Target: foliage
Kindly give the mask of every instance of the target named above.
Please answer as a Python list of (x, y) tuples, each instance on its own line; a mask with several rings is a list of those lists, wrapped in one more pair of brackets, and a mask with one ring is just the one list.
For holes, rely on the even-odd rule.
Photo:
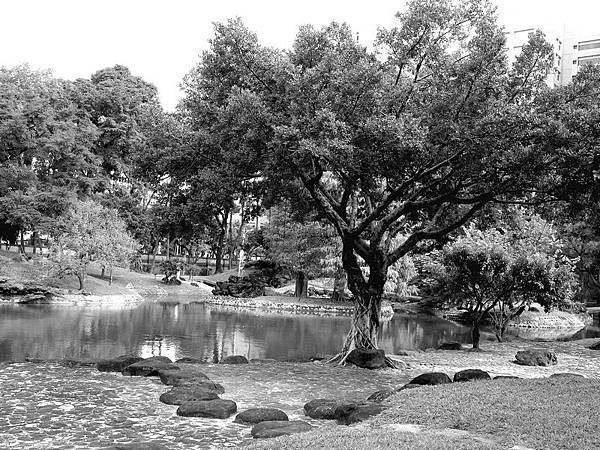
[(283, 208), (273, 208), (270, 213), (270, 223), (262, 229), (268, 259), (294, 272), (303, 272), (310, 278), (325, 276), (333, 276), (339, 266), (340, 247), (337, 237), (332, 229), (325, 224), (314, 220), (307, 220), (302, 223), (292, 220), (288, 211)]
[[(572, 86), (551, 92), (544, 82), (553, 58), (552, 47), (539, 32), (533, 33), (512, 67), (507, 64), (504, 33), (497, 24), (493, 6), (487, 0), (453, 1), (412, 0), (398, 16), (396, 26), (379, 31), (374, 53), (361, 46), (348, 26), (334, 23), (323, 28), (301, 27), (291, 50), (279, 52), (260, 45), (256, 36), (236, 20), (215, 26), (215, 35), (194, 76), (201, 88), (188, 91), (190, 99), (207, 99), (221, 105), (244, 105), (244, 112), (232, 117), (232, 128), (242, 132), (263, 160), (258, 173), (267, 185), (280, 186), (283, 179), (299, 181), (319, 211), (341, 237), (343, 264), (357, 307), (344, 352), (354, 347), (376, 347), (381, 299), (389, 267), (426, 241), (441, 239), (466, 224), (489, 203), (540, 203), (557, 197), (557, 186), (569, 175), (566, 168), (586, 158), (596, 143), (582, 136), (575, 117), (585, 117), (585, 123), (594, 126), (590, 110), (596, 103), (600, 77), (577, 78)], [(242, 158), (234, 167), (256, 177), (256, 167)], [(213, 109), (202, 117), (210, 124), (218, 114)], [(360, 259), (369, 266), (368, 278), (362, 274)], [(579, 144), (568, 148), (563, 143), (579, 139)], [(198, 123), (199, 129), (210, 130), (210, 126)], [(397, 235), (406, 237), (395, 245)]]
[(464, 230), (465, 234), (443, 248), (443, 263), (436, 275), (439, 291), (444, 302), (467, 310), (473, 322), (474, 332), (474, 347), (478, 346), (478, 328), (483, 319), (490, 313), (495, 326), (498, 339), (502, 340), (508, 323), (520, 314), (533, 302), (541, 304), (546, 310), (567, 305), (573, 298), (577, 281), (574, 272), (574, 261), (568, 258), (553, 226), (536, 215), (528, 215), (520, 210), (513, 210), (514, 216), (505, 228), (481, 230), (472, 225)]
[(117, 266), (126, 267), (130, 259), (136, 251), (136, 243), (125, 230), (125, 225), (114, 210), (107, 209), (97, 203), (90, 201), (77, 201), (68, 213), (58, 223), (53, 238), (51, 252), (51, 259), (54, 263), (57, 276), (75, 275), (79, 279), (80, 289), (84, 289), (87, 272), (90, 263), (95, 262), (110, 268)]

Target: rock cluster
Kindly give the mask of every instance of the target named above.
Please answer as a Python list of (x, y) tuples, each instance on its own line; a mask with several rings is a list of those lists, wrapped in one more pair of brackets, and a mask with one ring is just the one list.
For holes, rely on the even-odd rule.
[(214, 295), (250, 298), (264, 295), (265, 287), (271, 287), (278, 288), (288, 283), (291, 279), (290, 275), (285, 274), (279, 266), (274, 263), (266, 261), (258, 261), (249, 263), (245, 267), (246, 270), (254, 271), (245, 277), (232, 276), (225, 282), (217, 282), (213, 292)]
[(9, 302), (22, 303), (34, 303), (48, 300), (57, 295), (61, 295), (62, 291), (41, 286), (34, 283), (21, 283), (12, 281), (6, 278), (0, 278), (0, 302), (4, 299)]

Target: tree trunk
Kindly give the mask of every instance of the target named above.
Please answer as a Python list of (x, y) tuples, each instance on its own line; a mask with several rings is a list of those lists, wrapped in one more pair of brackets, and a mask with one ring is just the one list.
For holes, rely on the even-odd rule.
[(105, 268), (103, 265), (101, 273), (101, 279), (103, 280), (105, 277)]
[(170, 231), (167, 235), (166, 253), (167, 259), (168, 260), (170, 260), (170, 248), (171, 244), (170, 239)]
[(109, 271), (109, 285), (112, 285), (113, 277), (113, 271), (112, 266)]
[[(351, 238), (343, 242), (342, 261), (347, 277), (348, 286), (354, 297), (354, 309), (352, 319), (351, 328), (345, 340), (341, 353), (330, 361), (338, 361), (342, 365), (351, 351), (356, 348), (367, 349), (377, 349), (378, 332), (380, 327), (380, 317), (382, 297), (384, 292), (384, 286), (387, 275), (387, 265), (383, 252), (373, 255), (369, 263), (370, 272), (368, 282), (364, 277), (353, 248), (353, 243)], [(394, 363), (387, 357), (386, 362), (390, 367), (395, 367)]]
[(79, 290), (82, 291), (84, 290), (85, 286), (86, 277), (86, 273), (85, 272), (81, 272), (77, 274), (77, 276), (79, 283)]
[(154, 272), (156, 260), (156, 256), (158, 249), (158, 242), (155, 242), (152, 253), (152, 262), (150, 268), (150, 274), (153, 274)]
[(22, 254), (26, 254), (25, 247), (24, 238), (24, 234), (22, 230), (20, 232), (20, 253)]
[(38, 235), (39, 236), (37, 231), (34, 231), (32, 235), (32, 240), (33, 252), (34, 256), (37, 252), (37, 249), (36, 244), (39, 239)]
[(308, 283), (308, 279), (306, 275), (303, 271), (299, 271), (296, 275), (295, 292), (295, 297), (301, 299), (307, 297)]
[(223, 220), (221, 223), (221, 227), (218, 239), (217, 246), (215, 253), (216, 262), (215, 263), (215, 273), (223, 273), (223, 248), (225, 240), (227, 229), (227, 225), (228, 213), (223, 214), (223, 215)]
[(472, 345), (474, 349), (479, 349), (480, 337), (480, 320), (477, 318), (473, 318), (472, 327)]

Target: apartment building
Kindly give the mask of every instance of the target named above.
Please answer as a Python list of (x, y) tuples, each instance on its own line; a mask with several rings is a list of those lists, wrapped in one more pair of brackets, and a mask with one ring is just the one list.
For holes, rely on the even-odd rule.
[(565, 37), (565, 43), (563, 57), (562, 72), (563, 76), (561, 85), (570, 83), (581, 67), (583, 67), (588, 64), (600, 64), (600, 31), (594, 35), (588, 35), (576, 33), (567, 33)]
[(520, 53), (523, 47), (527, 42), (530, 34), (537, 29), (541, 29), (549, 42), (554, 46), (554, 65), (551, 72), (548, 76), (547, 82), (550, 87), (569, 84), (580, 68), (588, 64), (600, 64), (600, 30), (595, 34), (584, 33), (565, 27), (561, 31), (542, 26), (526, 27), (508, 28), (505, 32), (509, 61), (513, 61)]

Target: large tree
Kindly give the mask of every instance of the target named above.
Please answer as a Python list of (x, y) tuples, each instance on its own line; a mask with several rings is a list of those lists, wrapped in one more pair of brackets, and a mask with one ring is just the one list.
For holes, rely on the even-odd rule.
[[(560, 101), (552, 102), (545, 80), (553, 58), (552, 46), (545, 41), (541, 32), (533, 33), (512, 67), (507, 64), (504, 33), (496, 23), (494, 8), (485, 0), (465, 2), (414, 0), (397, 18), (397, 26), (379, 31), (376, 54), (363, 48), (346, 25), (333, 24), (318, 30), (311, 27), (302, 27), (291, 51), (279, 53), (260, 46), (255, 36), (236, 20), (216, 27), (216, 40), (227, 44), (205, 55), (202, 63), (216, 73), (224, 73), (234, 88), (227, 88), (227, 83), (214, 87), (214, 95), (228, 95), (228, 102), (246, 103), (246, 113), (238, 118), (240, 124), (249, 124), (247, 117), (268, 123), (269, 131), (262, 134), (268, 141), (262, 154), (262, 175), (267, 181), (284, 178), (300, 180), (314, 202), (336, 230), (342, 242), (342, 261), (355, 302), (352, 326), (340, 356), (341, 361), (354, 348), (376, 348), (382, 295), (389, 267), (424, 242), (438, 239), (464, 225), (489, 202), (544, 201), (550, 193), (550, 182), (565, 159), (561, 123), (552, 114), (563, 106)], [(361, 269), (363, 262), (369, 267), (368, 278)]]

